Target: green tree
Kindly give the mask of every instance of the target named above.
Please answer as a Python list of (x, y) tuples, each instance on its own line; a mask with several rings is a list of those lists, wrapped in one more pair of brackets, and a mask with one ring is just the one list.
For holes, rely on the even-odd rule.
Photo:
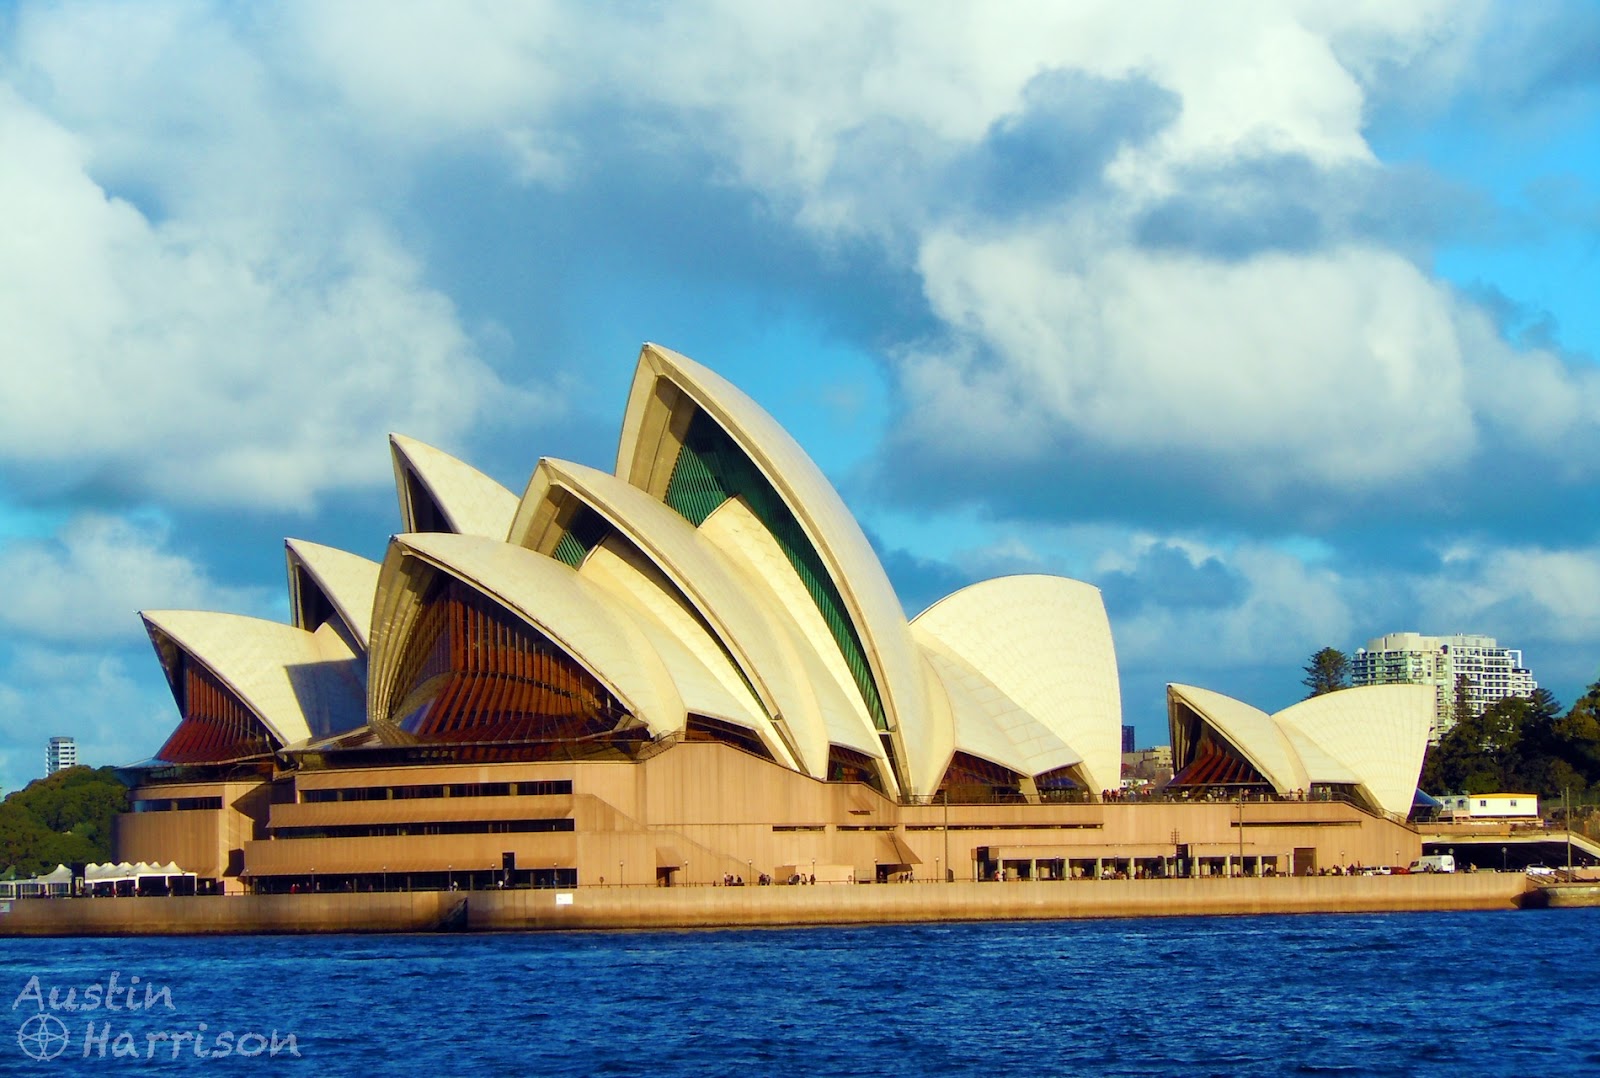
[(1538, 690), (1526, 698), (1510, 697), (1499, 700), (1477, 715), (1463, 708), (1461, 720), (1426, 754), (1421, 780), (1422, 788), (1438, 792), (1532, 792), (1549, 802), (1568, 792), (1579, 798), (1600, 784), (1600, 686), (1598, 682), (1563, 716), (1560, 702), (1546, 690)]
[(1457, 674), (1454, 684), (1453, 716), (1456, 727), (1476, 717), (1472, 707), (1470, 692), (1471, 682), (1470, 678), (1464, 674)]
[(1305, 675), (1301, 682), (1310, 690), (1307, 699), (1349, 687), (1350, 683), (1349, 658), (1341, 651), (1332, 647), (1325, 647), (1313, 655), (1309, 663), (1304, 667)]
[[(1600, 786), (1600, 682), (1596, 682), (1574, 704), (1567, 714), (1553, 723), (1550, 731), (1554, 752), (1569, 765), (1587, 789)], [(1574, 792), (1581, 792), (1576, 786)]]
[(10, 865), (26, 876), (51, 869), (58, 863), (105, 861), (110, 855), (112, 819), (128, 807), (127, 788), (110, 768), (93, 769), (81, 766), (59, 771), (8, 795), (0, 805), (0, 869)]

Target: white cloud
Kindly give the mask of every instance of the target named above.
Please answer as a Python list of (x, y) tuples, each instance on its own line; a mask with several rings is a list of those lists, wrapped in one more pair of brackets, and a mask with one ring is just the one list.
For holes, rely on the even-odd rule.
[[(1245, 667), (1296, 668), (1307, 654), (1331, 642), (1342, 641), (1358, 630), (1341, 577), (1328, 569), (1309, 566), (1292, 556), (1262, 545), (1244, 545), (1226, 555), (1216, 555), (1242, 582), (1239, 600), (1222, 607), (1194, 606), (1176, 608), (1153, 603), (1113, 620), (1112, 629), (1120, 662), (1127, 666), (1159, 669), (1193, 668), (1223, 671)], [(1185, 543), (1180, 538), (1169, 545)]]
[[(306, 114), (284, 109), (283, 91), (220, 21), (182, 5), (136, 14), (114, 7), (103, 26), (89, 9), (27, 14), (0, 97), (0, 324), (7, 326), (7, 361), (0, 371), (0, 454), (26, 468), (25, 481), (48, 487), (90, 481), (177, 501), (306, 509), (329, 491), (384, 483), (390, 470), (382, 446), (390, 429), (448, 444), (491, 413), (526, 420), (562, 408), (556, 393), (539, 399), (506, 384), (481, 360), (450, 299), (427, 283), (422, 265), (374, 211), (377, 176), (355, 181), (351, 153)], [(189, 79), (196, 69), (208, 75), (203, 87)]]
[(0, 667), (0, 784), (9, 791), (43, 775), (45, 745), (50, 736), (73, 736), (78, 742), (80, 762), (93, 766), (119, 765), (149, 758), (178, 722), (177, 711), (156, 663), (150, 662), (142, 679), (130, 674), (121, 656), (29, 646), (15, 655), (10, 665)]
[(1600, 546), (1561, 550), (1532, 546), (1499, 547), (1464, 543), (1451, 548), (1445, 555), (1440, 573), (1415, 583), (1423, 624), (1448, 627), (1423, 631), (1482, 633), (1503, 637), (1504, 646), (1526, 646), (1526, 642), (1589, 643), (1600, 637)]
[[(714, 157), (725, 181), (750, 187), (822, 235), (906, 230), (931, 305), (962, 338), (955, 349), (907, 348), (900, 357), (907, 412), (944, 436), (1015, 453), (1064, 431), (1114, 453), (1131, 447), (1209, 454), (1262, 496), (1303, 480), (1343, 487), (1429, 472), (1473, 447), (1480, 390), (1469, 386), (1450, 296), (1397, 256), (1370, 247), (1262, 257), (1239, 264), (1139, 253), (1126, 240), (1132, 215), (1171, 190), (1182, 167), (1241, 155), (1294, 154), (1322, 164), (1373, 160), (1363, 136), (1364, 78), (1399, 63), (1454, 54), (1449, 43), (1478, 25), (1443, 6), (1231, 6), (1078, 4), (824, 4), (792, 9), (713, 1), (628, 13), (563, 5), (304, 4), (250, 17), (197, 5), (26, 10), (11, 67), (27, 98), (0, 91), (0, 183), (23, 224), (0, 237), (0, 319), (17, 327), (23, 360), (0, 383), (0, 408), (41, 419), (8, 427), (0, 453), (87, 474), (105, 473), (169, 497), (304, 507), (325, 491), (378, 482), (386, 462), (369, 448), (389, 428), (449, 443), (491, 407), (537, 411), (483, 364), (451, 305), (375, 211), (410, 182), (417, 153), (490, 148), (521, 181), (570, 186), (592, 148), (576, 124), (597, 108), (623, 111), (628, 137), (648, 143), (661, 117)], [(947, 170), (1018, 116), (1037, 77), (1064, 70), (1103, 80), (1143, 80), (1173, 95), (1179, 110), (1150, 141), (1127, 144), (1105, 170), (1105, 187), (1010, 229), (974, 222), (938, 189)], [(868, 124), (898, 133), (880, 152), (910, 154), (904, 183), (845, 157)], [(114, 197), (122, 189), (150, 192), (149, 206)]]
[[(1131, 532), (1122, 535), (1102, 534), (1090, 581), (1128, 573), (1142, 600), (1132, 609), (1112, 609), (1112, 629), (1121, 665), (1140, 682), (1170, 678), (1177, 669), (1225, 692), (1244, 673), (1274, 672), (1276, 681), (1291, 686), (1307, 656), (1325, 645), (1351, 650), (1384, 633), (1416, 630), (1430, 635), (1479, 634), (1495, 637), (1502, 646), (1521, 649), (1537, 680), (1563, 695), (1594, 677), (1593, 641), (1600, 636), (1600, 546), (1566, 549), (1462, 542), (1442, 552), (1436, 565), (1413, 569), (1373, 559), (1358, 563), (1310, 563), (1297, 553), (1255, 542), (1220, 544), (1192, 535)], [(1238, 585), (1236, 596), (1221, 604), (1186, 604), (1163, 577), (1142, 578), (1141, 555), (1155, 545), (1183, 552), (1195, 569), (1213, 559)], [(1037, 547), (1045, 545), (1037, 534), (1028, 537)]]
[(1592, 474), (1593, 461), (1600, 448), (1600, 369), (1590, 364), (1568, 364), (1543, 348), (1518, 351), (1509, 346), (1481, 311), (1467, 309), (1458, 318), (1468, 401), (1485, 426), (1497, 431), (1509, 445), (1519, 447), (1536, 456), (1553, 477), (1565, 480)]
[(928, 240), (922, 264), (932, 307), (974, 347), (906, 364), (907, 421), (928, 442), (960, 437), (973, 449), (997, 437), (1018, 453), (1042, 445), (1049, 430), (1065, 430), (1105, 450), (1199, 454), (1224, 463), (1231, 480), (1270, 496), (1280, 486), (1310, 482), (1347, 489), (1437, 470), (1470, 456), (1477, 439), (1451, 297), (1408, 263), (1381, 250), (1352, 248), (1311, 256), (1266, 255), (1231, 265), (1124, 249), (1100, 251), (1083, 266), (1062, 265), (1045, 244), (1031, 237), (981, 243), (943, 233)]
[(877, 231), (877, 223), (857, 213), (873, 201), (871, 190), (843, 191), (830, 181), (843, 145), (867, 122), (899, 126), (956, 149), (974, 143), (1021, 106), (1028, 82), (1046, 71), (1074, 70), (1105, 79), (1150, 78), (1181, 96), (1183, 111), (1154, 154), (1137, 158), (1119, 173), (1125, 182), (1158, 183), (1166, 166), (1239, 146), (1300, 151), (1323, 162), (1371, 158), (1361, 133), (1363, 93), (1354, 71), (1441, 48), (1462, 23), (1453, 5), (1417, 4), (1400, 17), (1377, 6), (1147, 4), (1132, 12), (1121, 4), (1025, 2), (979, 8), (954, 2), (821, 3), (789, 7), (716, 0), (626, 11), (553, 3), (535, 5), (370, 3), (296, 4), (269, 26), (274, 61), (304, 92), (329, 96), (365, 130), (412, 150), (491, 135), (514, 148), (538, 147), (536, 174), (563, 173), (583, 146), (549, 136), (575, 112), (598, 105), (622, 107), (645, 121), (630, 137), (646, 138), (649, 117), (681, 118), (692, 125), (696, 142), (726, 162), (726, 178), (770, 194), (822, 231)]
[(215, 609), (257, 615), (270, 614), (277, 597), (261, 588), (242, 588), (220, 585), (190, 559), (168, 549), (166, 528), (88, 513), (72, 519), (55, 538), (12, 540), (0, 547), (0, 579), (6, 580), (7, 600), (0, 608), (0, 624), (21, 637), (60, 642), (128, 641), (142, 638), (138, 609)]
[[(472, 2), (443, 4), (405, 0), (358, 0), (339, 4), (305, 3), (290, 6), (283, 14), (280, 58), (311, 82), (327, 85), (368, 125), (405, 146), (420, 147), (514, 126), (573, 95), (573, 83), (586, 84), (585, 69), (597, 46), (592, 23), (609, 21), (604, 13), (592, 14), (590, 33), (583, 33), (582, 21), (558, 4)], [(290, 58), (291, 48), (304, 54)]]

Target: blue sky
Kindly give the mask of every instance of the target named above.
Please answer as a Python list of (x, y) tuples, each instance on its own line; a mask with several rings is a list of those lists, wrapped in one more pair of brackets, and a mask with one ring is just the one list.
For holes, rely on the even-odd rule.
[(306, 537), (377, 558), (398, 520), (384, 435), (397, 430), (454, 452), (519, 491), (541, 454), (609, 467), (638, 344), (657, 340), (722, 371), (783, 422), (829, 473), (878, 546), (909, 614), (970, 581), (1010, 571), (1062, 572), (1103, 588), (1119, 652), (1125, 713), (1146, 743), (1164, 740), (1163, 685), (1197, 683), (1275, 710), (1297, 698), (1308, 654), (1394, 631), (1489, 633), (1522, 650), (1539, 680), (1567, 702), (1600, 673), (1600, 83), (1600, 13), (1591, 5), (1139, 5), (827, 3), (785, 9), (731, 2), (658, 5), (319, 3), (244, 6), (190, 3), (0, 5), (0, 578), (0, 786), (10, 790), (40, 773), (48, 735), (75, 734), (89, 763), (127, 763), (153, 752), (177, 719), (136, 610), (195, 607), (285, 618), (282, 537)]

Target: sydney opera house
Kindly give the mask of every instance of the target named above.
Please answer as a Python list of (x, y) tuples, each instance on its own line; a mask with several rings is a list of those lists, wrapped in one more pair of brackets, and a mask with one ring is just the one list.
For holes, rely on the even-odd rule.
[(228, 891), (655, 885), (743, 881), (1052, 880), (1111, 874), (1285, 874), (1411, 859), (1420, 848), (1407, 816), (1434, 706), (1430, 687), (1390, 686), (1337, 691), (1271, 715), (1211, 691), (1173, 684), (1167, 698), (1176, 775), (1157, 798), (1121, 794), (1121, 699), (1110, 625), (1098, 589), (1063, 577), (1019, 576), (984, 581), (953, 593), (909, 620), (864, 533), (814, 462), (758, 405), (714, 372), (661, 347), (644, 346), (626, 404), (614, 473), (544, 458), (519, 496), (451, 455), (399, 435), (390, 439), (401, 521), (381, 563), (296, 538), (285, 543), (292, 624), (206, 611), (147, 611), (142, 615), (177, 704), (179, 723), (152, 759), (134, 768), (133, 810), (118, 819), (115, 860), (175, 862)]

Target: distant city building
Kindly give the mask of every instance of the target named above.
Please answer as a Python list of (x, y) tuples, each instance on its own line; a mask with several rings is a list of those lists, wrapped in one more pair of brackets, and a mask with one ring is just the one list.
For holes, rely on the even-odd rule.
[(1467, 706), (1475, 716), (1495, 702), (1509, 696), (1529, 697), (1537, 686), (1518, 649), (1501, 648), (1493, 637), (1470, 635), (1433, 637), (1405, 631), (1370, 640), (1351, 660), (1351, 681), (1354, 686), (1412, 683), (1434, 685), (1436, 692), (1435, 718), (1430, 731), (1430, 741), (1437, 742), (1456, 722), (1456, 680), (1464, 677)]
[(1122, 753), (1125, 754), (1136, 752), (1135, 726), (1123, 724), (1121, 728), (1122, 732)]
[(78, 756), (75, 738), (58, 735), (49, 739), (47, 747), (47, 775), (78, 765)]
[(1172, 748), (1169, 744), (1122, 753), (1123, 775), (1123, 787), (1149, 785), (1164, 786), (1173, 774)]

